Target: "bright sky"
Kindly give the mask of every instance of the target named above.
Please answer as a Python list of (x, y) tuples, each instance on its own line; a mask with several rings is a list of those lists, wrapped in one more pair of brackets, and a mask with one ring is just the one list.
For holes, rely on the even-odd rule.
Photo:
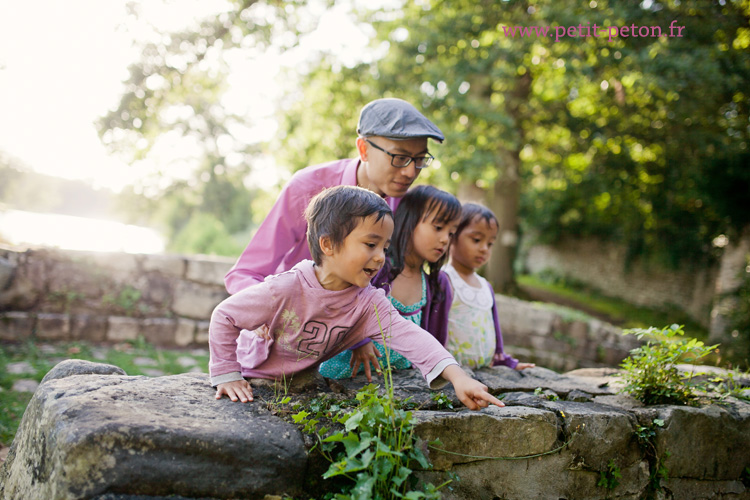
[[(37, 0), (33, 2), (0, 0), (0, 148), (22, 160), (37, 171), (62, 177), (88, 179), (96, 186), (105, 186), (116, 190), (142, 176), (143, 172), (109, 157), (101, 144), (93, 124), (101, 116), (118, 104), (128, 65), (139, 57), (132, 43), (134, 37), (141, 39), (150, 33), (142, 26), (126, 21), (125, 0)], [(229, 82), (244, 91), (227, 96), (225, 101), (252, 113), (256, 120), (259, 115), (271, 116), (273, 108), (268, 106), (277, 88), (274, 79), (278, 72), (277, 56), (253, 61), (238, 61), (238, 71)], [(202, 17), (226, 10), (224, 0), (191, 0), (165, 1), (149, 0), (139, 2), (142, 18), (168, 31), (182, 29)], [(359, 49), (367, 43), (367, 37), (345, 19), (342, 9), (334, 9), (322, 19), (319, 32), (308, 43), (318, 47)], [(254, 102), (243, 101), (240, 95), (257, 97)], [(266, 75), (263, 81), (257, 75)]]
[[(169, 163), (171, 158), (155, 154), (155, 160), (130, 166), (108, 155), (99, 139), (94, 123), (119, 103), (123, 82), (128, 76), (127, 66), (138, 59), (139, 53), (132, 40), (145, 40), (153, 34), (146, 23), (151, 23), (164, 32), (176, 31), (192, 27), (200, 19), (227, 10), (226, 0), (138, 0), (134, 2), (141, 14), (138, 21), (126, 15), (126, 0), (0, 0), (0, 149), (18, 158), (38, 172), (66, 178), (88, 180), (94, 187), (105, 187), (118, 191), (124, 186), (144, 177), (156, 162)], [(302, 48), (283, 55), (268, 51), (257, 59), (237, 58), (228, 81), (230, 89), (222, 102), (231, 112), (251, 116), (256, 127), (249, 134), (254, 140), (269, 138), (275, 131), (273, 103), (280, 89), (276, 80), (281, 64), (294, 65), (312, 48), (336, 51), (346, 63), (362, 55), (369, 38), (347, 18), (347, 3), (341, 2), (322, 16), (317, 31), (307, 38)], [(149, 230), (99, 221), (53, 215), (28, 214), (10, 210), (0, 213), (0, 227), (5, 238), (15, 243), (45, 244), (63, 248), (141, 252), (158, 252), (164, 246), (160, 236)], [(277, 171), (271, 157), (258, 162), (274, 181)], [(260, 185), (269, 183), (268, 175), (250, 179)], [(323, 5), (310, 2), (311, 9)]]

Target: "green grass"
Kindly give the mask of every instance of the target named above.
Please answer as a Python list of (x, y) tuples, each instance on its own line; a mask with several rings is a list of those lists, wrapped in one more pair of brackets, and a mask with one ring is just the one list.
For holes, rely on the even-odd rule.
[(516, 277), (519, 284), (553, 293), (566, 299), (583, 304), (593, 310), (612, 319), (613, 322), (624, 329), (635, 328), (661, 327), (677, 323), (685, 326), (685, 330), (692, 337), (704, 340), (709, 336), (705, 327), (693, 320), (682, 311), (672, 308), (649, 308), (633, 305), (616, 298), (608, 297), (599, 293), (576, 284), (569, 284), (558, 280), (552, 281), (533, 275), (521, 275)]
[[(55, 343), (30, 340), (22, 343), (0, 343), (0, 406), (3, 410), (0, 414), (0, 445), (9, 446), (14, 437), (24, 411), (33, 393), (12, 391), (14, 381), (25, 379), (40, 381), (49, 370), (60, 361), (66, 359), (79, 359), (115, 365), (121, 368), (129, 375), (148, 375), (150, 370), (159, 370), (166, 375), (185, 373), (192, 367), (184, 367), (177, 361), (181, 357), (188, 357), (195, 360), (195, 366), (207, 371), (208, 357), (207, 352), (194, 352), (187, 350), (175, 350), (158, 348), (142, 340), (108, 346), (97, 346), (83, 342), (67, 342)], [(33, 369), (33, 373), (21, 374), (9, 374), (7, 368), (10, 363), (27, 362)], [(136, 358), (148, 358), (154, 361), (154, 365), (142, 366), (136, 363)]]

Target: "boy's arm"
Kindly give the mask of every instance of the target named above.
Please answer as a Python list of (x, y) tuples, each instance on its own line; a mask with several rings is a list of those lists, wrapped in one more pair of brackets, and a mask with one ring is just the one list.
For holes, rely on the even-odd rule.
[(451, 382), (458, 397), (465, 406), (472, 410), (476, 410), (487, 407), (490, 403), (502, 408), (506, 405), (490, 394), (487, 390), (487, 386), (472, 378), (457, 365), (453, 364), (446, 367), (441, 374), (443, 378)]
[(244, 403), (253, 401), (253, 395), (251, 386), (245, 379), (219, 384), (217, 385), (216, 399), (221, 399), (222, 395), (227, 395), (231, 401), (235, 402), (239, 400)]
[(209, 369), (212, 386), (244, 380), (241, 374), (241, 365), (237, 358), (237, 341), (240, 333), (243, 329), (251, 331), (271, 321), (273, 317), (274, 306), (273, 301), (269, 300), (272, 295), (269, 284), (266, 282), (242, 291), (222, 301), (213, 311), (209, 326), (209, 350), (210, 354)]
[[(282, 191), (270, 211), (245, 249), (224, 279), (226, 288), (230, 294), (234, 294), (246, 288), (263, 282), (266, 277), (278, 272), (279, 266), (287, 252), (297, 247), (299, 241), (306, 237), (306, 224), (304, 218), (305, 205), (310, 198), (296, 178), (292, 178)], [(310, 258), (309, 253), (302, 258)]]

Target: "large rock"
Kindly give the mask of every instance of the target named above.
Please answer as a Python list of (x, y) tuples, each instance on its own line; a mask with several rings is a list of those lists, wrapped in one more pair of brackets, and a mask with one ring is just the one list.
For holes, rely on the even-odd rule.
[(2, 499), (89, 499), (105, 493), (136, 495), (182, 495), (186, 497), (257, 498), (280, 491), (300, 495), (307, 459), (302, 437), (296, 427), (276, 417), (262, 404), (238, 404), (225, 399), (217, 401), (205, 375), (191, 374), (154, 378), (113, 375), (73, 375), (49, 380), (39, 387), (28, 407), (0, 478)]
[[(5, 465), (0, 470), (0, 500), (83, 499), (109, 500), (262, 498), (311, 497), (327, 462), (308, 450), (314, 442), (285, 420), (280, 402), (287, 394), (303, 404), (313, 397), (350, 398), (365, 382), (363, 377), (332, 383), (315, 372), (295, 375), (285, 384), (254, 380), (255, 403), (242, 404), (216, 398), (205, 374), (190, 374), (152, 378), (126, 376), (115, 366), (68, 360), (56, 366), (39, 387), (27, 409)], [(415, 403), (416, 430), (435, 468), (418, 472), (419, 477), (439, 485), (452, 476), (460, 478), (444, 491), (444, 499), (644, 499), (656, 463), (638, 438), (645, 426), (654, 430), (653, 448), (670, 472), (662, 484), (671, 498), (750, 499), (745, 468), (750, 462), (750, 405), (736, 400), (696, 407), (644, 406), (616, 392), (612, 370), (577, 370), (574, 375), (562, 375), (540, 368), (518, 372), (500, 367), (475, 372), (508, 406), (472, 412), (460, 406), (451, 387), (437, 399), (414, 369), (394, 373), (395, 393)], [(597, 484), (611, 465), (620, 473), (619, 485), (609, 490)], [(655, 418), (665, 421), (663, 428), (652, 424)]]

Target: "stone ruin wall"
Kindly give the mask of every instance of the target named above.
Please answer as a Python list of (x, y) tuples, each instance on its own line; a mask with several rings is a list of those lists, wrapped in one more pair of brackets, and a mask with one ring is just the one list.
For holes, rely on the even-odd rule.
[[(18, 341), (30, 338), (53, 341), (84, 341), (113, 343), (137, 340), (141, 335), (152, 344), (165, 347), (207, 346), (208, 325), (212, 309), (227, 296), (222, 279), (235, 260), (220, 257), (86, 252), (43, 248), (27, 249), (0, 246), (0, 340)], [(565, 371), (581, 367), (616, 366), (634, 346), (633, 338), (622, 336), (619, 329), (598, 320), (568, 320), (559, 312), (506, 296), (496, 295), (506, 351), (516, 357), (554, 370)]]
[(683, 268), (672, 270), (637, 259), (628, 266), (626, 247), (591, 239), (567, 239), (554, 245), (534, 245), (523, 251), (523, 266), (532, 274), (550, 271), (556, 275), (574, 279), (593, 287), (606, 295), (620, 298), (636, 305), (654, 307), (672, 306), (682, 310), (699, 323), (707, 327), (710, 323), (712, 302), (715, 294), (718, 266)]

